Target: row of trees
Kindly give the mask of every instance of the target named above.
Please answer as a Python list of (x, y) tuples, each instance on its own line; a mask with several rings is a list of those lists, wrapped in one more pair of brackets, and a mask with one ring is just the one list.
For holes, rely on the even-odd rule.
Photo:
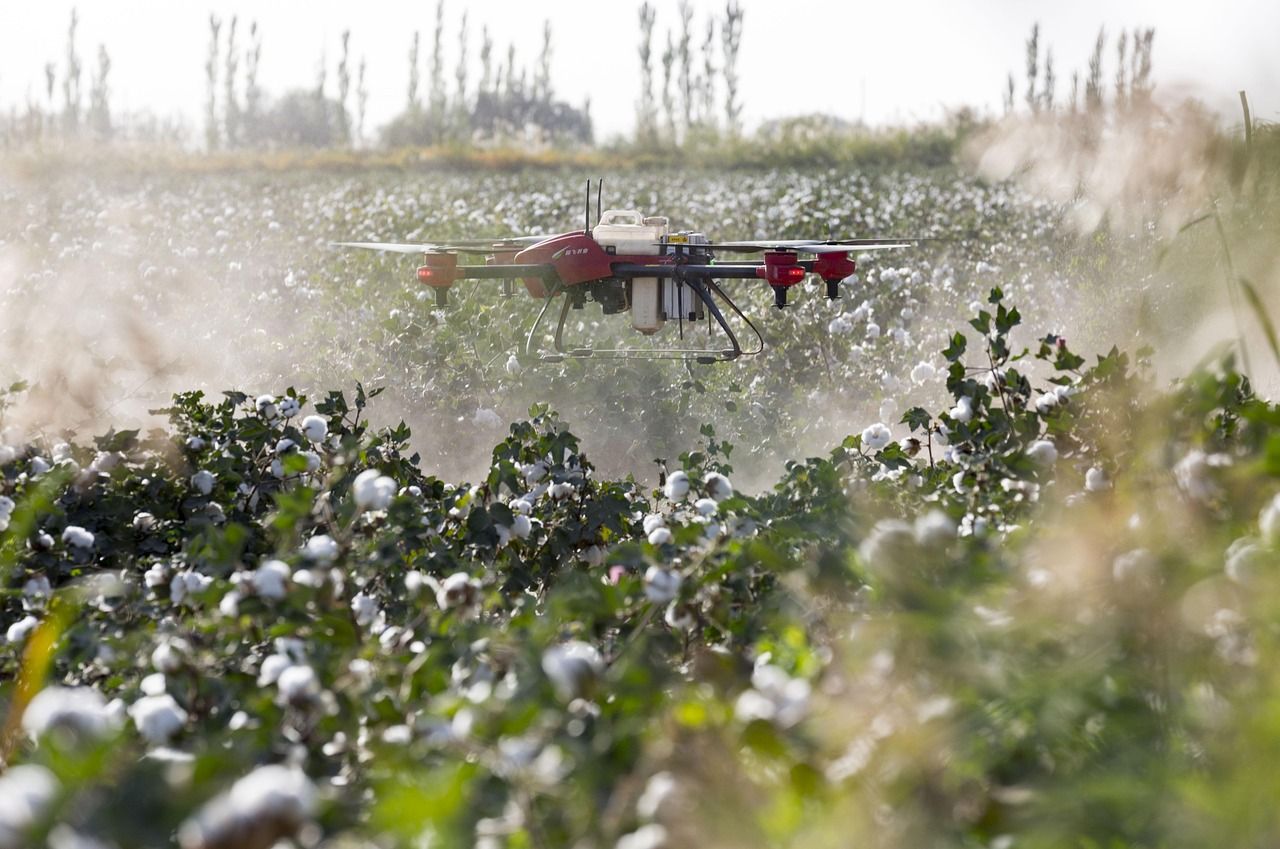
[(107, 142), (115, 135), (116, 129), (110, 109), (109, 84), (112, 62), (105, 45), (98, 45), (95, 65), (89, 70), (87, 97), (84, 85), (84, 68), (77, 44), (78, 12), (73, 9), (70, 16), (64, 61), (61, 72), (56, 62), (48, 62), (43, 69), (44, 89), (43, 101), (28, 91), (27, 101), (21, 112), (16, 106), (10, 108), (6, 121), (0, 123), (0, 135), (5, 141), (42, 139), (52, 137), (91, 138)]
[[(1152, 68), (1152, 50), (1156, 29), (1139, 27), (1129, 31), (1122, 30), (1115, 43), (1116, 63), (1111, 104), (1117, 111), (1138, 110), (1149, 105), (1154, 86), (1151, 80)], [(1052, 47), (1047, 47), (1042, 57), (1039, 23), (1033, 25), (1026, 43), (1025, 83), (1023, 101), (1031, 113), (1051, 112), (1057, 109), (1057, 81)], [(1105, 105), (1107, 84), (1104, 75), (1104, 58), (1108, 39), (1104, 28), (1100, 28), (1083, 77), (1079, 70), (1072, 72), (1066, 109), (1072, 113), (1099, 113)], [(1010, 71), (1004, 95), (1004, 108), (1007, 115), (1017, 109), (1017, 84), (1014, 73)]]
[[(656, 9), (646, 0), (639, 9), (641, 90), (636, 119), (636, 140), (640, 145), (679, 144), (698, 135), (716, 135), (722, 126), (731, 136), (741, 132), (741, 103), (739, 86), (738, 63), (742, 34), (743, 10), (738, 0), (727, 0), (722, 20), (708, 15), (703, 28), (695, 29), (693, 9), (689, 0), (680, 0), (678, 7), (679, 29), (667, 28), (664, 48), (657, 58), (661, 71), (661, 85), (656, 87), (654, 32), (656, 21)], [(724, 81), (722, 109), (717, 109), (718, 79)], [(718, 118), (723, 112), (723, 126)]]
[(468, 13), (462, 13), (457, 41), (459, 48), (451, 90), (445, 69), (442, 48), (445, 24), (443, 0), (438, 0), (431, 49), (427, 60), (428, 86), (424, 98), (422, 89), (420, 32), (414, 31), (410, 47), (406, 106), (383, 131), (383, 142), (391, 146), (513, 140), (536, 144), (591, 144), (594, 135), (589, 98), (579, 109), (556, 97), (551, 76), (553, 45), (551, 23), (545, 21), (540, 51), (532, 70), (518, 62), (514, 44), (508, 44), (504, 59), (495, 52), (495, 44), (487, 26), (482, 26), (479, 51), (480, 77), (473, 90), (470, 83), (471, 59)]

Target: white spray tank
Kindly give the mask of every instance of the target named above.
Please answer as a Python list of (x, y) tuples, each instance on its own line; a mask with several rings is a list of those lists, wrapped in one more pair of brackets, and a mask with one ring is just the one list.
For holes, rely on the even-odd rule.
[[(644, 217), (639, 211), (610, 209), (603, 212), (597, 225), (592, 231), (592, 237), (605, 249), (619, 255), (660, 255), (664, 249), (661, 244), (668, 232), (668, 219), (664, 217)], [(660, 280), (656, 278), (633, 278), (631, 285), (631, 307), (633, 327), (645, 334), (656, 333), (664, 324)]]

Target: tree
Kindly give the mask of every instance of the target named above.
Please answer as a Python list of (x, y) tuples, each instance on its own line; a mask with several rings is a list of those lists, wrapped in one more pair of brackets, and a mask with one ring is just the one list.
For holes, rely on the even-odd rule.
[(481, 68), (481, 77), (478, 87), (478, 95), (490, 94), (494, 85), (492, 49), (494, 45), (486, 24), (482, 28), (482, 39), (480, 52)]
[(225, 53), (224, 80), (224, 133), (226, 147), (235, 147), (239, 140), (241, 117), (235, 87), (239, 57), (236, 40), (238, 19), (234, 14), (229, 22)]
[(673, 73), (676, 56), (676, 49), (672, 32), (668, 28), (666, 45), (661, 60), (663, 76), (662, 81), (662, 100), (663, 108), (666, 119), (666, 132), (669, 140), (673, 143), (678, 143), (675, 93), (673, 89)]
[(652, 50), (652, 39), (656, 13), (653, 6), (645, 1), (641, 6), (639, 12), (640, 32), (639, 55), (641, 66), (641, 95), (638, 107), (637, 124), (637, 137), (642, 143), (651, 144), (656, 140), (656, 110)]
[(683, 129), (686, 133), (694, 122), (695, 92), (693, 75), (692, 38), (693, 9), (688, 0), (680, 0), (678, 7), (680, 19), (680, 32), (677, 48), (679, 67), (678, 84), (682, 109)]
[(1117, 65), (1115, 81), (1115, 106), (1117, 110), (1123, 110), (1127, 103), (1128, 83), (1126, 75), (1127, 67), (1126, 55), (1128, 44), (1128, 33), (1122, 29), (1117, 44)]
[(420, 33), (415, 30), (412, 36), (409, 54), (409, 72), (407, 102), (407, 111), (414, 114), (420, 109), (419, 92), (420, 80), (419, 65)]
[(725, 12), (725, 20), (721, 30), (722, 36), (723, 70), (726, 88), (725, 110), (727, 126), (730, 133), (735, 135), (740, 132), (741, 103), (739, 99), (737, 62), (741, 43), (743, 19), (743, 10), (738, 0), (727, 0)]
[(1054, 110), (1056, 81), (1052, 48), (1046, 50), (1041, 99), (1043, 107), (1046, 111)]
[(469, 135), (469, 118), (470, 112), (468, 88), (468, 67), (469, 63), (468, 48), (469, 35), (468, 30), (468, 13), (464, 11), (461, 20), (459, 36), (459, 53), (458, 62), (455, 69), (455, 103), (453, 124), (459, 137), (464, 138)]
[(206, 144), (208, 151), (217, 149), (219, 141), (217, 102), (218, 65), (221, 22), (216, 15), (211, 14), (209, 18), (210, 40), (205, 66), (207, 89), (206, 114)]
[(250, 23), (249, 38), (250, 43), (245, 56), (245, 123), (251, 132), (261, 113), (262, 94), (258, 81), (258, 72), (260, 64), (261, 38), (256, 20)]
[(362, 56), (358, 67), (356, 95), (357, 101), (357, 118), (355, 136), (356, 144), (363, 143), (368, 97), (369, 92), (366, 83), (366, 58)]
[(708, 17), (707, 26), (701, 49), (703, 57), (703, 68), (700, 80), (701, 85), (700, 122), (709, 126), (714, 124), (715, 84), (714, 46), (716, 31), (714, 17)]
[(1026, 70), (1027, 86), (1025, 96), (1025, 100), (1029, 109), (1034, 113), (1038, 112), (1040, 108), (1040, 102), (1037, 92), (1037, 86), (1039, 51), (1039, 26), (1036, 22), (1032, 27), (1030, 35), (1026, 43)]
[(1103, 104), (1103, 87), (1102, 78), (1103, 74), (1102, 57), (1105, 46), (1105, 29), (1101, 28), (1099, 32), (1088, 65), (1088, 73), (1085, 86), (1085, 104), (1087, 112), (1094, 113), (1100, 110)]
[(1151, 57), (1155, 32), (1154, 28), (1135, 30), (1130, 81), (1130, 98), (1137, 106), (1146, 106), (1149, 102), (1153, 87), (1151, 83), (1152, 62)]
[(337, 72), (338, 95), (337, 100), (338, 107), (337, 112), (338, 135), (340, 143), (350, 145), (352, 138), (350, 112), (348, 108), (351, 81), (350, 64), (350, 29), (342, 31), (340, 38), (341, 52)]
[(105, 141), (111, 138), (112, 128), (109, 105), (109, 90), (108, 77), (111, 67), (111, 61), (105, 46), (100, 43), (97, 56), (97, 66), (93, 74), (91, 86), (89, 119), (91, 128), (96, 138)]
[(66, 59), (67, 69), (63, 81), (64, 107), (64, 131), (68, 137), (73, 137), (78, 133), (81, 113), (81, 78), (82, 68), (75, 44), (78, 25), (78, 11), (73, 7), (70, 14), (66, 51)]
[(436, 141), (443, 124), (447, 100), (443, 64), (444, 0), (438, 0), (436, 8), (436, 16), (430, 66), (430, 87), (429, 114), (432, 131)]
[(543, 30), (543, 40), (534, 81), (534, 99), (548, 104), (552, 98), (550, 69), (552, 49), (550, 20), (545, 20)]
[(1004, 111), (1006, 115), (1010, 114), (1014, 111), (1016, 84), (1013, 72), (1009, 72), (1007, 76), (1007, 85), (1003, 100), (1004, 106)]

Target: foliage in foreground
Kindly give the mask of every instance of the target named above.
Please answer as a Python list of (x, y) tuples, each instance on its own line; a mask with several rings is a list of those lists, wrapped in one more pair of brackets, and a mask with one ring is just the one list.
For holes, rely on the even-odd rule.
[(87, 835), (115, 846), (270, 847), (282, 838), (319, 846), (848, 846), (1262, 845), (1280, 835), (1273, 811), (1277, 649), (1273, 544), (1280, 541), (1280, 508), (1266, 501), (1280, 468), (1280, 409), (1258, 399), (1230, 364), (1155, 392), (1140, 365), (1114, 350), (1090, 366), (1053, 335), (1022, 351), (1010, 339), (1021, 318), (997, 292), (943, 353), (953, 407), (905, 414), (913, 437), (895, 442), (882, 424), (850, 437), (826, 457), (791, 463), (773, 489), (749, 498), (730, 484), (732, 447), (704, 428), (705, 444), (664, 468), (658, 486), (598, 478), (575, 437), (550, 409), (536, 408), (495, 449), (486, 479), (451, 486), (421, 472), (402, 428), (375, 431), (363, 420), (368, 396), (331, 393), (303, 416), (306, 398), (178, 395), (165, 433), (111, 433), (90, 445), (0, 447), (0, 575), (5, 578), (0, 676), (5, 772), (0, 775), (0, 846), (69, 845)]

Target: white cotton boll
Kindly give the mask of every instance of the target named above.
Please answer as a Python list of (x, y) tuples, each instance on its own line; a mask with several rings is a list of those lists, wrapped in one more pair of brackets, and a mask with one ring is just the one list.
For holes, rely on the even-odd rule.
[(24, 609), (40, 606), (52, 596), (52, 586), (48, 578), (42, 574), (29, 579), (23, 584), (22, 593)]
[(10, 445), (0, 444), (0, 469), (15, 461), (17, 455), (17, 450)]
[(268, 686), (275, 683), (279, 678), (282, 672), (294, 664), (292, 659), (285, 654), (274, 654), (265, 658), (261, 664), (256, 684), (261, 687)]
[(1253, 538), (1243, 537), (1232, 542), (1225, 554), (1224, 570), (1229, 579), (1238, 584), (1247, 585), (1252, 582), (1264, 560), (1264, 551)]
[(205, 439), (195, 435), (188, 437), (185, 443), (186, 447), (193, 452), (198, 452), (203, 450), (207, 444)]
[(301, 429), (305, 437), (313, 443), (317, 443), (323, 441), (327, 435), (327, 423), (325, 419), (316, 415), (312, 415), (304, 418), (301, 424)]
[(575, 491), (573, 484), (565, 482), (553, 483), (549, 489), (550, 496), (555, 500), (562, 500), (572, 495)]
[(156, 563), (146, 570), (143, 575), (144, 583), (148, 588), (155, 589), (165, 585), (169, 582), (169, 574), (168, 569), (164, 564)]
[(29, 470), (29, 474), (33, 477), (37, 477), (48, 472), (51, 467), (49, 463), (43, 458), (38, 456), (32, 458), (29, 462), (28, 466)]
[(8, 519), (12, 514), (16, 507), (16, 503), (10, 498), (6, 496), (0, 495), (0, 519)]
[(670, 845), (666, 828), (659, 823), (649, 823), (632, 832), (625, 834), (619, 838), (615, 845), (614, 849), (662, 849)]
[(511, 528), (511, 532), (514, 537), (522, 540), (526, 539), (530, 536), (532, 529), (532, 520), (526, 515), (519, 514), (514, 516)]
[(141, 698), (129, 708), (129, 712), (139, 733), (152, 745), (166, 745), (187, 724), (188, 713), (180, 707), (172, 695), (165, 693), (158, 695), (148, 695)]
[(73, 548), (85, 551), (93, 547), (95, 540), (94, 534), (79, 526), (71, 525), (65, 528), (61, 536), (62, 541)]
[(118, 467), (122, 459), (122, 455), (116, 452), (98, 452), (95, 457), (90, 466), (91, 469), (98, 472), (108, 474)]
[(677, 789), (677, 783), (674, 777), (670, 772), (662, 771), (655, 774), (649, 778), (642, 793), (636, 803), (636, 813), (642, 820), (653, 820), (666, 802), (674, 797)]
[(201, 593), (211, 585), (213, 579), (193, 571), (189, 570), (175, 574), (169, 584), (171, 601), (175, 604), (181, 604), (192, 596)]
[(143, 678), (139, 686), (142, 693), (149, 696), (163, 694), (167, 689), (167, 680), (165, 675), (159, 671), (148, 675)]
[(957, 528), (956, 524), (947, 514), (940, 510), (934, 509), (916, 519), (914, 525), (914, 534), (917, 542), (923, 545), (942, 545), (952, 541), (956, 538)]
[(288, 419), (297, 415), (300, 411), (301, 407), (300, 403), (296, 398), (290, 397), (283, 397), (278, 404), (278, 411), (282, 417)]
[(338, 557), (338, 544), (329, 535), (319, 534), (309, 539), (303, 548), (303, 555), (308, 559), (316, 563), (325, 564), (333, 562)]
[(696, 500), (694, 507), (696, 511), (703, 516), (709, 516), (713, 515), (717, 512), (718, 508), (717, 502), (711, 498), (704, 498)]
[(22, 727), (32, 737), (36, 739), (55, 729), (65, 729), (74, 734), (101, 739), (119, 729), (120, 718), (99, 692), (91, 687), (72, 687), (50, 686), (44, 688), (31, 699), (22, 715)]
[[(183, 822), (178, 831), (178, 843), (181, 849), (221, 849), (234, 846), (243, 849), (266, 849), (277, 844), (277, 837), (291, 837), (299, 831), (314, 811), (317, 791), (308, 778), (298, 768), (272, 765), (258, 768), (234, 784), (228, 793), (219, 796), (204, 805), (195, 816)], [(251, 845), (245, 841), (245, 835), (256, 835)]]
[(381, 474), (377, 469), (369, 469), (359, 474), (353, 484), (352, 491), (356, 505), (363, 510), (385, 510), (390, 504), (396, 493), (398, 486), (394, 479)]
[(296, 664), (287, 667), (279, 673), (276, 684), (280, 699), (283, 703), (296, 706), (302, 706), (308, 704), (321, 693), (320, 682), (314, 670), (309, 665), (301, 664)]
[(471, 608), (479, 599), (481, 586), (480, 582), (467, 573), (459, 572), (451, 575), (442, 580), (436, 593), (437, 604), (442, 610), (461, 609), (465, 610)]
[(61, 442), (54, 445), (51, 454), (52, 458), (55, 463), (61, 463), (74, 460), (72, 445), (66, 442)]
[(541, 666), (560, 698), (565, 701), (585, 695), (604, 668), (603, 658), (594, 646), (580, 641), (570, 641), (547, 649), (542, 656)]
[(206, 470), (200, 470), (193, 475), (190, 480), (191, 485), (200, 495), (205, 496), (210, 495), (213, 489), (215, 481), (215, 476), (210, 472)]
[(828, 324), (828, 331), (829, 335), (845, 335), (851, 333), (853, 329), (853, 321), (847, 316), (842, 314), (835, 317)]
[(269, 599), (276, 600), (283, 599), (287, 592), (287, 585), (292, 576), (292, 572), (287, 563), (277, 559), (272, 559), (266, 561), (250, 574), (250, 581), (254, 590), (259, 596)]
[(669, 475), (664, 486), (664, 493), (668, 499), (677, 500), (684, 498), (689, 493), (690, 483), (687, 473), (681, 471), (676, 471)]
[(546, 475), (548, 471), (547, 465), (540, 460), (522, 467), (522, 473), (527, 483), (536, 483), (542, 480)]
[(255, 404), (258, 414), (269, 421), (278, 417), (278, 410), (276, 404), (275, 396), (271, 395), (261, 395), (256, 399)]
[(523, 370), (519, 359), (517, 355), (513, 353), (509, 357), (505, 365), (505, 370), (508, 375), (513, 376), (518, 376)]
[(1114, 582), (1142, 585), (1150, 583), (1156, 577), (1157, 563), (1151, 552), (1145, 549), (1140, 548), (1118, 555), (1113, 562), (1112, 573)]
[(961, 396), (958, 400), (956, 405), (950, 410), (950, 417), (957, 422), (966, 423), (972, 419), (972, 400), (967, 396)]
[(880, 337), (881, 333), (881, 329), (879, 325), (873, 322), (868, 322), (866, 329), (866, 337), (869, 339), (875, 339)]
[(724, 501), (734, 495), (734, 490), (730, 479), (724, 475), (719, 473), (713, 472), (706, 477), (705, 482), (705, 489), (716, 502)]
[(1259, 514), (1259, 525), (1264, 541), (1273, 546), (1280, 544), (1280, 494), (1276, 494), (1264, 507)]
[(156, 523), (156, 519), (153, 514), (144, 511), (136, 514), (131, 523), (134, 530), (140, 533), (146, 533), (154, 530)]
[(644, 589), (647, 599), (656, 604), (666, 604), (677, 597), (682, 581), (682, 574), (673, 570), (655, 565), (648, 568), (644, 576)]
[(1035, 401), (1035, 407), (1039, 414), (1046, 415), (1059, 404), (1059, 399), (1057, 395), (1053, 393), (1046, 393), (1038, 396)]
[(152, 664), (157, 671), (164, 674), (173, 674), (179, 672), (185, 665), (186, 644), (180, 641), (164, 640), (153, 651), (151, 657)]
[(889, 444), (892, 438), (891, 432), (887, 425), (880, 423), (876, 423), (864, 429), (861, 435), (862, 446), (871, 451), (879, 451)]
[(1027, 456), (1034, 462), (1042, 466), (1051, 466), (1057, 461), (1058, 455), (1056, 447), (1052, 441), (1046, 440), (1035, 440), (1027, 449)]
[(644, 517), (642, 525), (645, 534), (647, 535), (657, 528), (665, 527), (665, 518), (660, 514), (649, 514)]
[(671, 531), (665, 527), (657, 527), (647, 535), (648, 542), (652, 545), (658, 546), (670, 543), (673, 538)]
[(10, 625), (6, 631), (6, 640), (9, 645), (18, 645), (24, 643), (28, 637), (36, 628), (40, 623), (34, 616), (28, 615)]
[(380, 611), (380, 607), (376, 598), (366, 592), (359, 592), (352, 598), (350, 605), (357, 623), (362, 626), (368, 626), (376, 620)]
[(239, 604), (242, 598), (242, 594), (239, 590), (233, 589), (226, 592), (219, 601), (218, 608), (219, 613), (223, 618), (232, 619), (238, 617), (239, 613)]
[(1091, 467), (1086, 473), (1085, 480), (1085, 489), (1090, 492), (1097, 492), (1105, 490), (1109, 488), (1110, 484), (1104, 471), (1099, 467)]
[(523, 497), (512, 499), (508, 504), (509, 509), (514, 513), (512, 514), (527, 516), (531, 514), (533, 506), (530, 501)]
[(28, 842), (29, 832), (41, 821), (47, 818), (60, 790), (60, 785), (54, 773), (42, 766), (35, 764), (21, 764), (8, 768), (0, 777), (0, 849), (24, 849), (32, 844)]
[(913, 382), (918, 385), (924, 384), (932, 380), (936, 377), (937, 371), (934, 366), (926, 362), (920, 362), (911, 371), (910, 376)]

